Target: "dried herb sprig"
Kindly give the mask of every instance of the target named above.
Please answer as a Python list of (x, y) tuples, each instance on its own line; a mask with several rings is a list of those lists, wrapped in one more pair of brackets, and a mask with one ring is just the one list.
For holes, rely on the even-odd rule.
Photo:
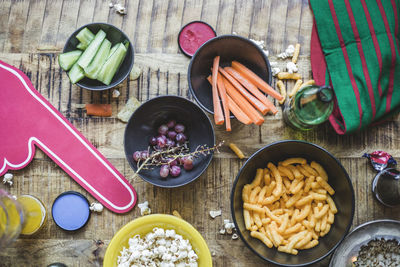
[(208, 147), (207, 145), (200, 145), (193, 151), (191, 153), (186, 143), (181, 146), (175, 147), (171, 147), (163, 150), (157, 149), (150, 153), (150, 146), (147, 150), (149, 155), (146, 159), (142, 161), (140, 159), (137, 163), (138, 168), (135, 173), (134, 178), (142, 169), (150, 169), (154, 167), (171, 164), (173, 161), (185, 158), (186, 157), (190, 157), (197, 158), (201, 156), (209, 155), (212, 151), (219, 153), (219, 148), (223, 145), (224, 141), (220, 142), (212, 147)]

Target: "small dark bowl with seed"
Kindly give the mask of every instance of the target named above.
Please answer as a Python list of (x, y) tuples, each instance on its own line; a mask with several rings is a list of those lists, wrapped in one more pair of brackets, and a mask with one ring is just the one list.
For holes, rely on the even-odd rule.
[[(126, 157), (131, 168), (136, 172), (140, 168), (138, 175), (144, 180), (154, 185), (162, 187), (178, 187), (189, 183), (195, 180), (206, 170), (212, 159), (215, 146), (215, 139), (214, 130), (210, 121), (206, 114), (194, 103), (182, 97), (168, 95), (153, 98), (141, 105), (133, 114), (127, 124), (124, 137), (124, 145)], [(157, 152), (161, 152), (158, 157), (153, 157)], [(146, 163), (142, 169), (140, 166), (144, 163)]]

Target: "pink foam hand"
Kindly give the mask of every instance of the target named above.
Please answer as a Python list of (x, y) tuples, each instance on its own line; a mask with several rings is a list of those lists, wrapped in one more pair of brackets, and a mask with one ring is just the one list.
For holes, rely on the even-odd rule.
[(3, 102), (0, 106), (0, 120), (2, 124), (0, 128), (0, 176), (10, 169), (21, 169), (30, 163), (34, 156), (36, 146), (45, 152), (58, 165), (94, 197), (109, 209), (118, 213), (123, 213), (131, 210), (137, 201), (136, 191), (115, 167), (56, 109), (36, 90), (23, 72), (5, 63), (0, 60), (0, 98)]

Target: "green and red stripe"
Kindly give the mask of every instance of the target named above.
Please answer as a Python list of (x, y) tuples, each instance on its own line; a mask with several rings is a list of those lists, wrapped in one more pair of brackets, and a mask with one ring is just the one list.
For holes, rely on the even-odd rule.
[[(311, 47), (311, 60), (314, 79), (322, 81), (325, 75), (323, 70), (327, 68), (337, 99), (337, 104), (330, 121), (338, 133), (348, 133), (364, 128), (372, 122), (376, 122), (400, 108), (400, 61), (399, 38), (399, 0), (382, 1), (378, 0), (363, 0), (359, 1), (339, 0), (322, 1), (318, 0), (309, 0), (314, 13), (318, 35), (313, 28)], [(321, 60), (321, 52), (326, 60)]]

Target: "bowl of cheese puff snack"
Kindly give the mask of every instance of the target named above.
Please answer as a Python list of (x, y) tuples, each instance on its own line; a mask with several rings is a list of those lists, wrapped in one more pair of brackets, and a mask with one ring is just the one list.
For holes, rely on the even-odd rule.
[(231, 212), (238, 234), (250, 250), (266, 261), (282, 266), (305, 266), (318, 262), (331, 254), (342, 241), (347, 234), (351, 226), (355, 208), (355, 200), (353, 187), (349, 176), (339, 160), (323, 148), (307, 142), (294, 140), (286, 140), (273, 143), (262, 148), (255, 153), (248, 159), (240, 170), (234, 182), (231, 194)]

